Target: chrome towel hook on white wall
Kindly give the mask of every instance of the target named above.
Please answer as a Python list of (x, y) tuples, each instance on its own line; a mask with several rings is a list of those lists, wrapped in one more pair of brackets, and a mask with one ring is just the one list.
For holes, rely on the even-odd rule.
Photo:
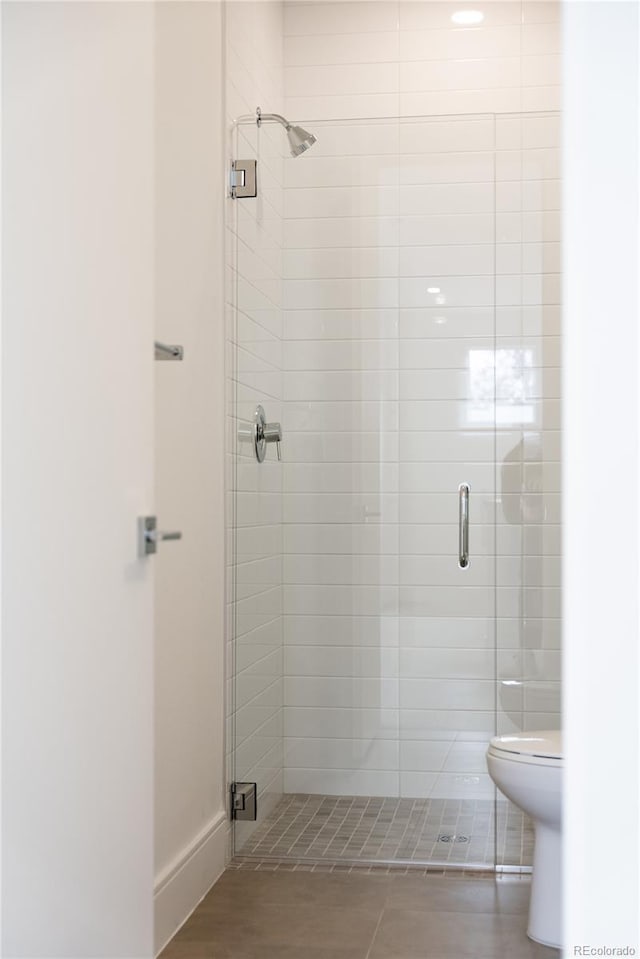
[(184, 350), (182, 346), (178, 345), (167, 345), (158, 341), (154, 341), (154, 352), (155, 360), (168, 361), (182, 361), (184, 358)]

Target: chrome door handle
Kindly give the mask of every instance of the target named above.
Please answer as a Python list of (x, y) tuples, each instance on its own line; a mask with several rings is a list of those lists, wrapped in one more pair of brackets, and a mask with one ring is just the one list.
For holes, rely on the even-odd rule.
[(156, 543), (169, 540), (178, 540), (182, 539), (182, 532), (178, 531), (167, 532), (155, 530), (157, 531), (152, 531), (147, 534), (147, 538)]
[(140, 556), (146, 556), (156, 554), (158, 543), (164, 541), (178, 540), (182, 539), (182, 532), (176, 531), (165, 532), (157, 529), (157, 520), (155, 516), (139, 517), (138, 524), (138, 552)]
[(469, 565), (469, 498), (470, 488), (468, 484), (464, 483), (459, 485), (459, 568), (466, 569)]

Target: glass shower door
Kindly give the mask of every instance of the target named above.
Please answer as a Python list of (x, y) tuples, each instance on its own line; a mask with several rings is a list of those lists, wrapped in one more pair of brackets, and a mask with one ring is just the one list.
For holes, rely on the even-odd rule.
[[(428, 862), (491, 864), (494, 857), (493, 788), (486, 771), (485, 750), (495, 724), (495, 365), (495, 182), (494, 117), (407, 119), (400, 124), (399, 401), (400, 593), (399, 668), (400, 795), (426, 801), (425, 825), (416, 850)], [(468, 566), (459, 557), (465, 490), (468, 486)]]
[[(495, 121), (491, 116), (302, 122), (318, 141), (304, 157), (288, 158), (281, 129), (239, 130), (243, 148), (259, 156), (260, 197), (230, 202), (233, 422), (233, 581), (232, 775), (236, 781), (258, 783), (258, 821), (236, 823), (235, 852), (250, 857), (323, 861), (494, 864), (494, 792), (483, 760), (496, 716), (496, 520)], [(250, 439), (258, 404), (283, 427), (282, 462), (272, 446), (259, 464)], [(468, 565), (459, 562), (464, 483), (468, 485)]]

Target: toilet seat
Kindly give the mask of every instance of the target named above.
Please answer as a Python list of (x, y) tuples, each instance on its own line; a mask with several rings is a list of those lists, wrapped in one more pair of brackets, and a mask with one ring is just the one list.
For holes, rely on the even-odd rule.
[(526, 763), (534, 765), (557, 766), (563, 766), (561, 731), (534, 731), (513, 735), (496, 736), (492, 738), (489, 748), (489, 754), (501, 759), (516, 762)]

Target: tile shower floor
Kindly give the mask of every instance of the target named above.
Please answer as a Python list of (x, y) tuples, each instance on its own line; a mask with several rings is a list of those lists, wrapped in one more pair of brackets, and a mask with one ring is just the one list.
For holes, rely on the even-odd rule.
[[(371, 797), (344, 797), (287, 793), (236, 852), (236, 856), (247, 857), (254, 865), (262, 861), (315, 861), (319, 863), (376, 863), (464, 865), (488, 865), (494, 862), (494, 803), (489, 800), (404, 799)], [(532, 864), (533, 830), (530, 820), (511, 804), (502, 802), (498, 806), (497, 839), (497, 861), (499, 865), (521, 866)]]

